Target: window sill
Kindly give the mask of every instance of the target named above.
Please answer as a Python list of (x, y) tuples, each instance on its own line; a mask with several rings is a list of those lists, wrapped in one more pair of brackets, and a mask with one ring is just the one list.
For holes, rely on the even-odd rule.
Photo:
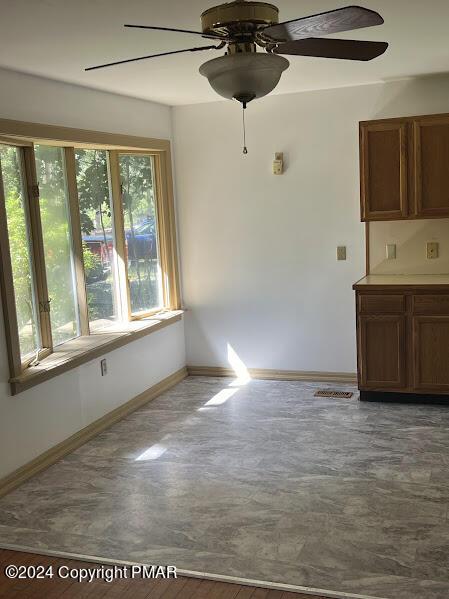
[(117, 328), (109, 327), (106, 331), (94, 332), (87, 336), (82, 336), (67, 342), (56, 347), (51, 355), (42, 360), (38, 365), (28, 367), (20, 376), (10, 379), (11, 393), (15, 395), (67, 371), (75, 368), (102, 355), (170, 325), (182, 319), (183, 310), (164, 312), (140, 320), (118, 325)]

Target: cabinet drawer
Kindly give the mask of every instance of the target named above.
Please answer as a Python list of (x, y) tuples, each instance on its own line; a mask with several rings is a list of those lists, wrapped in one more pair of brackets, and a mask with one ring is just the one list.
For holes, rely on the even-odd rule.
[(398, 294), (394, 295), (376, 294), (371, 295), (365, 294), (361, 294), (359, 297), (359, 311), (363, 314), (394, 314), (403, 313), (405, 310), (405, 296)]
[(413, 295), (413, 310), (415, 314), (420, 315), (434, 314), (437, 315), (449, 315), (449, 294), (422, 294), (422, 295)]

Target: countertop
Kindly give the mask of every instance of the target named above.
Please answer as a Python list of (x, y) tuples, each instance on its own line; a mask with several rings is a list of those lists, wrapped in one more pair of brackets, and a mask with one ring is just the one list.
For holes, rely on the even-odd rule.
[(406, 287), (421, 287), (437, 285), (438, 286), (449, 286), (449, 274), (430, 274), (428, 275), (370, 275), (363, 278), (353, 285), (353, 289), (363, 289), (367, 287), (383, 287), (387, 286)]

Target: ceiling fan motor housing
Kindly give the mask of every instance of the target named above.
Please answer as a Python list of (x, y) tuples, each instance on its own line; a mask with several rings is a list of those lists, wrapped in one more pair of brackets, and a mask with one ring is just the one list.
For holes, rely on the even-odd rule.
[(279, 12), (277, 6), (263, 2), (250, 2), (243, 0), (236, 0), (236, 1), (216, 6), (209, 9), (202, 13), (201, 18), (203, 33), (216, 34), (225, 36), (230, 35), (238, 36), (256, 32), (261, 29), (279, 22)]
[(217, 93), (223, 97), (240, 101), (244, 106), (252, 100), (266, 95), (272, 91), (278, 83), (282, 73), (289, 65), (288, 60), (274, 54), (260, 53), (256, 51), (256, 37), (259, 31), (279, 22), (279, 12), (276, 6), (263, 2), (248, 2), (244, 0), (237, 0), (232, 2), (213, 7), (204, 12), (201, 17), (203, 33), (219, 35), (227, 38), (231, 37), (235, 41), (229, 42), (226, 55), (209, 61), (203, 64), (200, 69), (200, 73), (208, 78), (210, 84)]

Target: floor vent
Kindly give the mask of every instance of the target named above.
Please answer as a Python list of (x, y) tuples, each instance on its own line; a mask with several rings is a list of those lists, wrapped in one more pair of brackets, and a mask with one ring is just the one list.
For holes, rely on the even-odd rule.
[(319, 390), (315, 392), (314, 396), (317, 397), (333, 398), (342, 399), (346, 399), (352, 398), (354, 394), (351, 392), (332, 390)]

